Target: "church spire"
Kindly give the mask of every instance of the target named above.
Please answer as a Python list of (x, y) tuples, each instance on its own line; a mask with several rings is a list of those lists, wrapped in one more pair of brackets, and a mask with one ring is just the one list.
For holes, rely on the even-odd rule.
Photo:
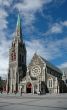
[(17, 28), (20, 29), (21, 21), (19, 13), (18, 15), (17, 24)]
[(19, 13), (18, 16), (16, 29), (16, 36), (17, 38), (21, 38), (22, 40), (22, 32), (21, 23), (21, 19)]

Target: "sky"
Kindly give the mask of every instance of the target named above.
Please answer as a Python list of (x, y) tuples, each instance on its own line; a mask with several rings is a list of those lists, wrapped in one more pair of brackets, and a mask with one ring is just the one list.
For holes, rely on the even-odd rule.
[(22, 26), (22, 32), (23, 36), (22, 36), (24, 41), (26, 45), (27, 55), (27, 63), (28, 65), (32, 57), (35, 52), (39, 55), (46, 59), (56, 66), (60, 68), (66, 68), (67, 66), (67, 0), (0, 0), (0, 76), (6, 76), (8, 72), (9, 62), (9, 49), (11, 46), (12, 39), (13, 39), (16, 28), (17, 18), (18, 14), (20, 14)]

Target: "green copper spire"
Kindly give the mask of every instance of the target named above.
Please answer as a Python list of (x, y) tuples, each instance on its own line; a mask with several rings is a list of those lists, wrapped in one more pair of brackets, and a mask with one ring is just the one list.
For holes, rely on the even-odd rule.
[(16, 33), (16, 37), (20, 37), (21, 38), (22, 37), (22, 33), (21, 24), (21, 19), (19, 13), (18, 16), (17, 22)]
[(17, 26), (18, 29), (20, 29), (21, 25), (21, 21), (19, 13), (18, 15)]

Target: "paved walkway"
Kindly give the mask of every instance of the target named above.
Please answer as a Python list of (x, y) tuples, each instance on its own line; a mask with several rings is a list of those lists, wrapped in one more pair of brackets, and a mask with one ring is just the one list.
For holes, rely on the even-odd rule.
[(11, 109), (16, 110), (67, 110), (67, 94), (53, 94), (39, 95), (35, 94), (37, 95), (27, 94), (22, 94), (22, 96), (19, 95), (21, 94), (15, 94), (17, 95), (13, 94), (7, 94), (9, 95), (5, 94), (0, 94), (0, 110), (13, 110)]

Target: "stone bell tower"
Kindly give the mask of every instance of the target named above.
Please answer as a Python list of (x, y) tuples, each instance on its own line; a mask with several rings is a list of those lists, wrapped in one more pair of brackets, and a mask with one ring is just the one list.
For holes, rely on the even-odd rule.
[(21, 24), (21, 20), (19, 15), (18, 14), (17, 27), (16, 25), (16, 30), (14, 38), (12, 42), (11, 48), (9, 50), (9, 70), (8, 74), (7, 87), (7, 91), (12, 93), (16, 91), (17, 93), (19, 91), (19, 87), (18, 87), (20, 82), (22, 79), (26, 74), (26, 50), (25, 43), (23, 41), (22, 29)]

